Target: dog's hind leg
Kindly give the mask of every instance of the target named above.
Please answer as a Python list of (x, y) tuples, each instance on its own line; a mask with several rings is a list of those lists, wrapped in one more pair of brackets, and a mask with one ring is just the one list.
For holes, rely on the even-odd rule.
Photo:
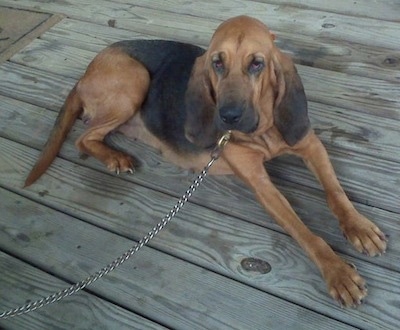
[(112, 110), (108, 111), (108, 115), (101, 118), (95, 117), (88, 119), (88, 115), (84, 112), (84, 121), (87, 121), (90, 126), (80, 137), (76, 142), (76, 145), (80, 152), (90, 155), (104, 163), (109, 170), (117, 173), (122, 172), (133, 172), (134, 166), (132, 158), (128, 155), (122, 152), (112, 149), (104, 143), (104, 137), (134, 115), (136, 109), (127, 105), (126, 102), (122, 102), (119, 100), (113, 104)]
[(76, 142), (77, 148), (82, 152), (91, 155), (105, 164), (110, 171), (121, 172), (132, 172), (134, 165), (131, 157), (121, 152), (112, 149), (104, 143), (104, 137), (109, 133), (123, 124), (138, 112), (146, 96), (150, 82), (150, 77), (146, 68), (140, 63), (117, 49), (107, 49), (92, 62), (85, 74), (78, 84), (77, 89), (81, 97), (83, 105), (83, 120), (89, 127)]

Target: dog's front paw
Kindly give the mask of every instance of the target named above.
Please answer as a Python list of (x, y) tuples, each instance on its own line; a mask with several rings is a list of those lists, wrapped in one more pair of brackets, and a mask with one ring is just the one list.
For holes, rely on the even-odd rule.
[(387, 245), (387, 238), (383, 232), (372, 222), (357, 212), (353, 214), (341, 222), (340, 226), (345, 237), (355, 248), (358, 252), (373, 256), (380, 255), (386, 251)]
[(134, 163), (132, 157), (121, 152), (116, 151), (111, 154), (107, 158), (104, 162), (108, 169), (109, 170), (118, 174), (118, 175), (122, 172), (127, 172), (133, 174), (135, 170), (134, 167)]
[(323, 274), (328, 287), (329, 294), (338, 302), (341, 307), (356, 307), (362, 303), (367, 294), (366, 282), (358, 273), (354, 265), (348, 264), (341, 260), (334, 264), (330, 264), (326, 272)]

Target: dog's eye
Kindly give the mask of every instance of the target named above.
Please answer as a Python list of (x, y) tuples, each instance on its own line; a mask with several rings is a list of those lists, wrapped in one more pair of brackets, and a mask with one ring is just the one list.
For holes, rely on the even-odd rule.
[(249, 73), (254, 74), (258, 73), (263, 70), (264, 66), (264, 61), (259, 59), (255, 59), (250, 63), (249, 68)]
[(215, 59), (214, 61), (213, 59), (212, 65), (214, 69), (217, 73), (222, 73), (224, 70), (224, 64), (222, 60), (220, 59)]

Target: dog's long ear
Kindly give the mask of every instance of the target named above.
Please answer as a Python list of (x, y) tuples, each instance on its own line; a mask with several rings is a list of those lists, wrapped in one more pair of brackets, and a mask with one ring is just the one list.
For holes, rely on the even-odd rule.
[(188, 85), (185, 96), (186, 117), (185, 128), (186, 135), (191, 138), (192, 142), (202, 147), (208, 147), (214, 143), (218, 137), (218, 131), (214, 121), (216, 105), (214, 89), (213, 90), (209, 76), (209, 72), (205, 64), (206, 58), (206, 53), (204, 55), (196, 59)]
[(292, 60), (287, 56), (279, 52), (273, 58), (273, 62), (277, 88), (274, 109), (274, 123), (277, 128), (288, 145), (293, 146), (303, 138), (310, 129), (310, 122), (308, 116), (307, 101), (303, 85)]

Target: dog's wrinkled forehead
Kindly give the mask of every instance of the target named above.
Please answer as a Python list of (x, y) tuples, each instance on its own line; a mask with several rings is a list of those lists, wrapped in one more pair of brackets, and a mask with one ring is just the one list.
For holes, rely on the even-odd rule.
[(230, 19), (222, 23), (215, 31), (210, 43), (209, 48), (210, 52), (214, 51), (227, 50), (236, 51), (242, 46), (247, 49), (251, 46), (251, 48), (257, 48), (266, 50), (273, 46), (274, 36), (265, 24), (258, 20), (247, 16), (239, 16)]

